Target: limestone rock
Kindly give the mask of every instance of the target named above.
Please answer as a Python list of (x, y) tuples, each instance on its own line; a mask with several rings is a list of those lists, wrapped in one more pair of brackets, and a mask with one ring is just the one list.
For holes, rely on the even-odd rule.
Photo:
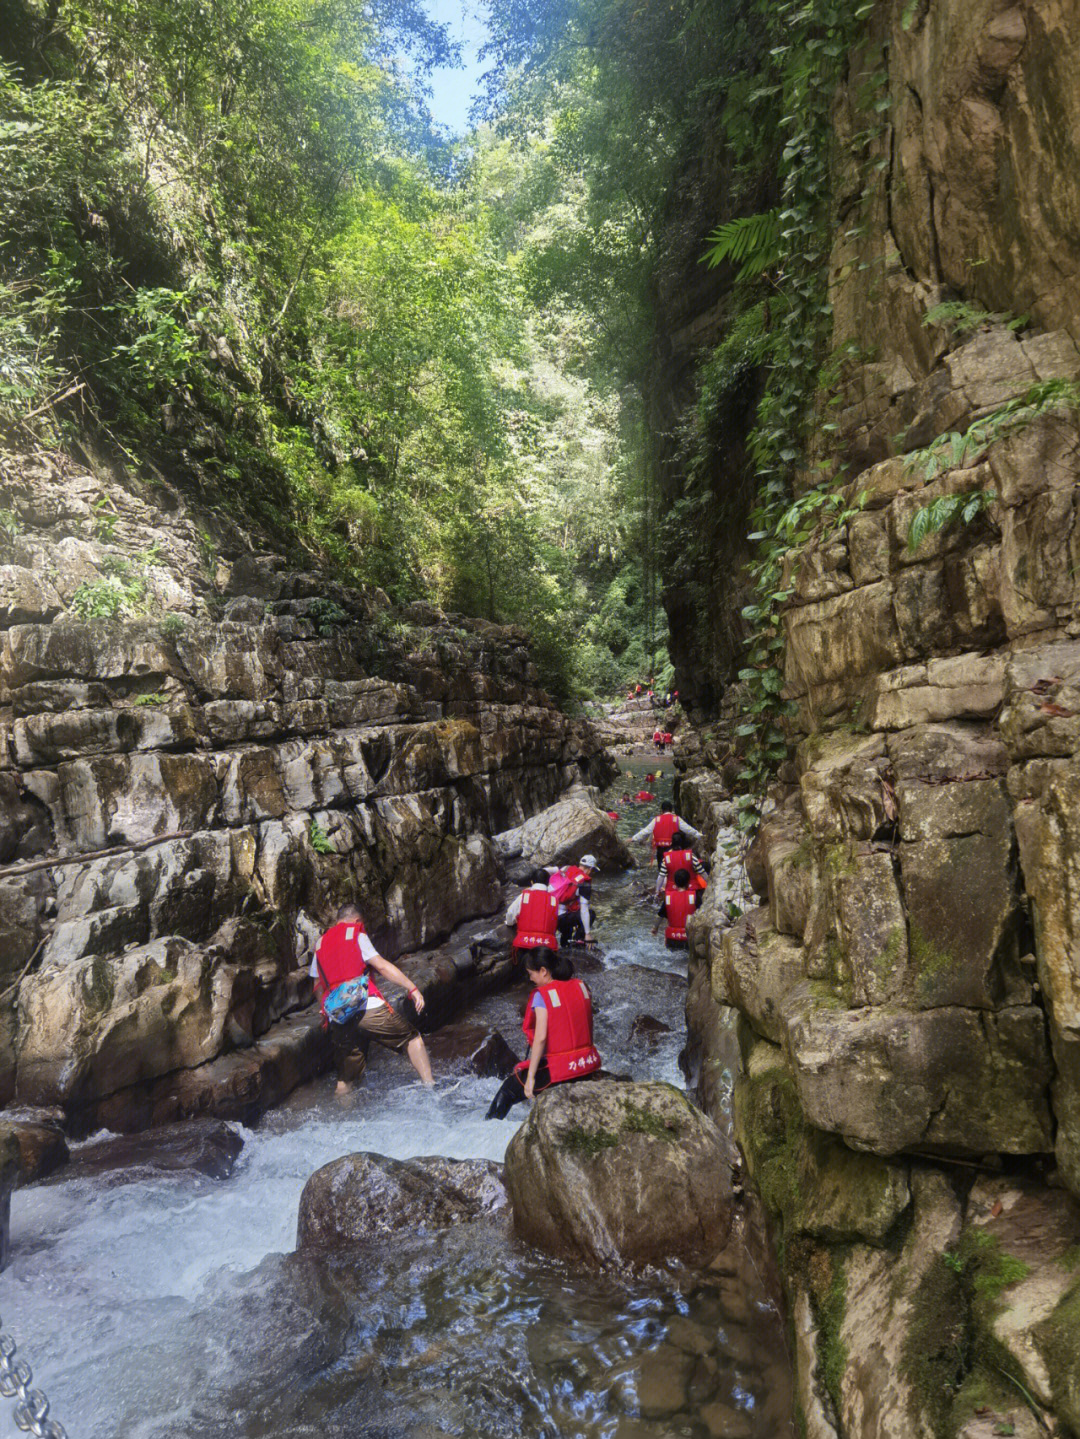
[(4, 1120), (16, 1134), (19, 1150), (19, 1185), (26, 1185), (48, 1177), (69, 1162), (69, 1149), (61, 1124), (53, 1112), (45, 1111), (8, 1112)]
[(8, 564), (0, 565), (0, 628), (51, 619), (63, 609), (63, 601), (52, 584), (46, 579), (25, 568)]
[(426, 1043), (433, 1065), (440, 1071), (468, 1072), (482, 1078), (505, 1078), (513, 1069), (519, 1058), (501, 1033), (481, 1023), (465, 1021), (441, 1028), (427, 1038)]
[(458, 1161), (435, 1157), (401, 1161), (361, 1152), (338, 1159), (316, 1171), (306, 1183), (299, 1205), (297, 1249), (377, 1242), (400, 1231), (417, 1232), (452, 1227), (467, 1221), (503, 1214), (508, 1205), (499, 1165), (486, 1161)]
[(781, 1006), (788, 993), (805, 978), (804, 954), (801, 946), (786, 936), (778, 934), (769, 927), (767, 910), (757, 909), (743, 916), (723, 934), (712, 970), (713, 993), (718, 1003), (738, 1008), (750, 1021), (762, 1037), (779, 1044), (783, 1034)]
[(913, 1013), (888, 1007), (846, 1011), (804, 984), (793, 991), (783, 1006), (785, 1030), (784, 1046), (806, 1118), (815, 1127), (840, 1135), (850, 1146), (890, 1156), (906, 1149), (980, 1155), (987, 1152), (1044, 1153), (1052, 1147), (1053, 1131), (1048, 1100), (1052, 1068), (1042, 1012), (1031, 1005), (986, 1013), (954, 1007)]
[(635, 860), (617, 833), (614, 822), (601, 810), (590, 792), (583, 787), (577, 786), (555, 804), (535, 815), (525, 823), (515, 837), (524, 858), (534, 865), (562, 864), (578, 860), (587, 853), (594, 853), (604, 871), (634, 867)]
[(518, 1235), (547, 1252), (593, 1263), (659, 1264), (673, 1259), (706, 1264), (724, 1248), (732, 1219), (725, 1177), (731, 1161), (716, 1127), (677, 1090), (665, 1084), (619, 1084), (605, 1079), (557, 1085), (540, 1096), (507, 1150), (505, 1176)]

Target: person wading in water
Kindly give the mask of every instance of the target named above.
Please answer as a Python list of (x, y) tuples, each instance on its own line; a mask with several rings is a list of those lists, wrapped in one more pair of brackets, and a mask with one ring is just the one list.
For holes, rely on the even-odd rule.
[(341, 1095), (364, 1074), (370, 1040), (397, 1052), (405, 1052), (424, 1085), (430, 1087), (434, 1081), (427, 1049), (418, 1031), (391, 1008), (378, 989), (371, 972), (408, 991), (417, 1015), (424, 1009), (423, 995), (403, 972), (379, 954), (366, 933), (358, 908), (346, 904), (338, 912), (335, 924), (323, 935), (316, 947), (311, 970), (329, 1031), (338, 1079), (337, 1092)]
[(601, 1058), (593, 1043), (592, 1001), (590, 991), (583, 981), (574, 977), (573, 966), (567, 958), (540, 947), (526, 952), (525, 965), (534, 989), (521, 1027), (530, 1043), (529, 1056), (503, 1082), (484, 1118), (503, 1119), (515, 1104), (531, 1098), (551, 1085), (587, 1077), (601, 1068)]

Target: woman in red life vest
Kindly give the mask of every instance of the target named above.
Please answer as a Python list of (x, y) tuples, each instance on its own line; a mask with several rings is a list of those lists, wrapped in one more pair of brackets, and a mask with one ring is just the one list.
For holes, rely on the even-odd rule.
[(676, 830), (672, 838), (671, 847), (663, 859), (659, 869), (655, 896), (660, 897), (661, 892), (668, 894), (675, 888), (675, 874), (684, 869), (690, 874), (690, 889), (702, 890), (707, 886), (707, 868), (689, 848), (684, 847), (685, 841), (680, 831)]
[(526, 951), (525, 964), (534, 987), (522, 1027), (530, 1043), (529, 1058), (517, 1066), (500, 1087), (485, 1117), (489, 1119), (503, 1119), (514, 1105), (555, 1084), (583, 1078), (600, 1070), (601, 1060), (593, 1042), (592, 1005), (590, 992), (582, 980), (574, 977), (573, 966), (567, 958), (540, 948)]

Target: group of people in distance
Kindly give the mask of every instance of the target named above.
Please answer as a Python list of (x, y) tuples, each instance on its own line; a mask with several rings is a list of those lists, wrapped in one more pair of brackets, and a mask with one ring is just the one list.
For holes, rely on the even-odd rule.
[(658, 753), (664, 753), (666, 749), (671, 748), (674, 742), (674, 738), (671, 731), (664, 731), (657, 727), (654, 732), (652, 739), (653, 744)]
[[(591, 891), (598, 860), (588, 853), (577, 864), (534, 870), (528, 885), (506, 911), (506, 923), (514, 932), (512, 947), (521, 958), (533, 988), (522, 1025), (529, 1052), (502, 1083), (485, 1117), (503, 1119), (514, 1105), (555, 1084), (586, 1077), (600, 1070), (601, 1059), (593, 1040), (592, 998), (588, 986), (576, 974), (564, 946), (592, 944)], [(406, 974), (380, 954), (366, 932), (359, 909), (346, 904), (316, 946), (311, 969), (329, 1033), (340, 1093), (364, 1075), (370, 1042), (406, 1054), (424, 1085), (433, 1084), (429, 1055), (418, 1028), (396, 1012), (378, 989), (379, 980), (404, 988), (418, 1018), (424, 1009), (424, 997)], [(632, 836), (632, 843), (651, 841), (658, 866), (655, 893), (669, 948), (686, 945), (688, 922), (707, 883), (706, 869), (690, 845), (701, 833), (675, 812), (671, 804), (662, 804), (660, 813)]]
[(666, 922), (665, 941), (670, 947), (680, 947), (687, 942), (687, 924), (708, 881), (706, 867), (693, 852), (690, 841), (701, 838), (700, 832), (674, 812), (672, 804), (664, 803), (659, 814), (630, 838), (632, 843), (652, 842), (658, 872), (654, 897), (660, 901), (658, 915)]

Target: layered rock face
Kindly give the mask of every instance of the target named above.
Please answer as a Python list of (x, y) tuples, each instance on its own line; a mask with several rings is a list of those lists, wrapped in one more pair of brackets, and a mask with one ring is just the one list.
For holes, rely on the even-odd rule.
[[(1080, 378), (1080, 248), (1075, 67), (1080, 54), (1080, 20), (1073, 6), (951, 3), (881, 7), (878, 40), (888, 41), (891, 123), (869, 225), (841, 227), (834, 256), (835, 344), (860, 347), (838, 411), (854, 517), (790, 570), (786, 680), (800, 742), (761, 834), (751, 875), (764, 902), (729, 928), (715, 908), (693, 922), (693, 962), (708, 974), (715, 1002), (738, 1010), (744, 1065), (735, 1093), (736, 1129), (750, 1169), (783, 1233), (807, 1433), (834, 1436), (1079, 1432), (1080, 1277), (1074, 1264), (1080, 1193), (1080, 434), (1071, 383)], [(933, 305), (954, 298), (997, 313), (966, 334), (923, 323)], [(978, 496), (968, 515), (918, 538), (927, 507), (951, 495)], [(859, 128), (854, 95), (839, 96), (840, 138)], [(1023, 1217), (1044, 1237), (1041, 1251), (1022, 1245)], [(1042, 1414), (1037, 1426), (1020, 1394), (1024, 1389)], [(1028, 326), (1012, 329), (1001, 316), (1025, 314)], [(942, 438), (935, 461), (915, 454)]]
[[(491, 834), (518, 824), (555, 799), (602, 754), (594, 732), (561, 716), (541, 692), (523, 634), (416, 606), (403, 613), (319, 574), (296, 571), (227, 521), (208, 527), (169, 486), (104, 476), (61, 456), (7, 457), (3, 468), (0, 586), (0, 816), (0, 1099), (63, 1106), (75, 1127), (101, 1121), (120, 1128), (181, 1115), (203, 1107), (230, 1112), (218, 1090), (259, 1088), (269, 1063), (276, 1093), (313, 1071), (317, 1036), (308, 1018), (281, 1019), (311, 1002), (303, 971), (312, 939), (345, 898), (360, 903), (376, 944), (389, 956), (437, 943), (464, 919), (494, 912), (502, 894)], [(260, 1063), (220, 1068), (221, 1057), (261, 1039)]]

